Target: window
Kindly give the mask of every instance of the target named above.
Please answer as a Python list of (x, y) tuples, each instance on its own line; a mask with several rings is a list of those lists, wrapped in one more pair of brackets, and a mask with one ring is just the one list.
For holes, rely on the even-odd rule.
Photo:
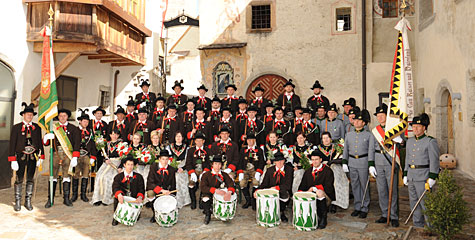
[(351, 8), (349, 7), (346, 7), (342, 8), (336, 8), (336, 31), (340, 31), (338, 32), (345, 31), (350, 31), (351, 29)]
[(129, 0), (129, 13), (138, 18), (139, 14), (139, 0)]
[(77, 78), (65, 76), (62, 75), (57, 78), (56, 82), (57, 86), (58, 102), (58, 109), (64, 108), (70, 110), (72, 113), (72, 117), (68, 120), (74, 120), (75, 118), (75, 112), (77, 108), (76, 104), (77, 96), (77, 84), (78, 80)]
[(256, 6), (252, 6), (252, 10), (251, 29), (254, 30), (270, 30), (271, 28), (271, 5), (254, 5)]
[(383, 2), (379, 5), (382, 6), (383, 12), (383, 18), (393, 18), (398, 16), (398, 0), (378, 0)]
[(105, 86), (103, 86), (101, 85), (99, 90), (100, 92), (99, 97), (100, 95), (100, 99), (99, 106), (100, 106), (105, 109), (106, 107), (107, 109), (110, 105), (110, 88)]

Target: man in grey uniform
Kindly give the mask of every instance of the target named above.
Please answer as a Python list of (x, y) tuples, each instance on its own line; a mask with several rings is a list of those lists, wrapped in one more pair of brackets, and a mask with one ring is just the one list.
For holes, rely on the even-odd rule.
[(330, 132), (333, 141), (337, 141), (341, 138), (345, 138), (345, 129), (343, 121), (337, 118), (338, 110), (335, 103), (334, 103), (328, 107), (327, 112), (328, 118), (321, 122), (321, 132)]
[(356, 101), (354, 98), (350, 97), (349, 99), (345, 100), (344, 99), (343, 108), (343, 113), (340, 114), (339, 113), (337, 118), (343, 121), (345, 127), (348, 123), (350, 123), (349, 117), (349, 113), (351, 109), (353, 109), (356, 105)]
[[(439, 149), (437, 144), (437, 140), (430, 136), (425, 135), (425, 132), (430, 122), (428, 115), (424, 113), (414, 118), (411, 124), (413, 129), (414, 137), (409, 138), (406, 145), (406, 156), (403, 182), (408, 186), (411, 209), (413, 209), (416, 203), (427, 187), (431, 189), (434, 185), (439, 172)], [(427, 218), (421, 211), (425, 210), (424, 198), (420, 203), (413, 213), (413, 222), (415, 227), (424, 227), (424, 223)]]
[[(388, 216), (388, 209), (389, 191), (391, 179), (392, 159), (392, 153), (393, 149), (387, 149), (384, 145), (385, 126), (388, 107), (384, 102), (382, 105), (377, 107), (375, 114), (380, 125), (376, 126), (372, 131), (374, 139), (375, 157), (375, 168), (370, 166), (370, 174), (377, 179), (376, 180), (379, 200), (379, 205), (382, 212), (381, 217), (375, 223), (386, 223)], [(396, 164), (393, 180), (393, 187), (390, 218), (391, 226), (395, 227), (399, 227), (398, 214), (398, 173), (399, 168)]]
[[(345, 142), (343, 154), (343, 170), (350, 173), (351, 186), (354, 197), (354, 206), (355, 210), (351, 213), (351, 216), (363, 218), (367, 217), (369, 202), (370, 204), (369, 187), (366, 190), (366, 194), (364, 193), (369, 176), (368, 171), (369, 171), (368, 167), (370, 166), (374, 168), (374, 138), (369, 131), (364, 130), (364, 126), (370, 122), (370, 116), (368, 111), (364, 109), (356, 114), (354, 121), (355, 130), (347, 134), (345, 138)], [(363, 195), (366, 198), (363, 200)]]

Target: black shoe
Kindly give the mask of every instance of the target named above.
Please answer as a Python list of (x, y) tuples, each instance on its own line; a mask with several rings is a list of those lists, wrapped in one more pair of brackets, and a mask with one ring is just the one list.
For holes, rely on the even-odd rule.
[(374, 222), (376, 223), (387, 223), (387, 218), (385, 217), (380, 217), (379, 219)]
[(211, 218), (211, 214), (206, 214), (204, 220), (204, 224), (207, 225), (209, 224)]
[(25, 207), (28, 211), (32, 211), (33, 210), (33, 206), (32, 206), (31, 202), (33, 191), (33, 186), (34, 188), (33, 182), (27, 182), (26, 187), (25, 201), (24, 205)]
[(196, 201), (196, 187), (192, 187), (194, 188), (188, 188), (190, 196), (191, 202), (190, 207), (192, 210), (196, 209), (197, 202)]
[(99, 201), (92, 204), (95, 206), (100, 206), (103, 204), (101, 203), (103, 202)]
[(360, 211), (359, 218), (363, 218), (363, 219), (367, 217), (367, 212), (361, 212)]
[(113, 226), (115, 226), (119, 224), (119, 222), (114, 219), (113, 218), (112, 225)]
[(251, 206), (251, 196), (249, 192), (249, 188), (247, 187), (243, 188), (241, 190), (244, 196), (246, 201), (244, 205), (241, 207), (244, 209), (250, 208), (248, 207)]
[(51, 200), (50, 192), (49, 181), (48, 184), (48, 199), (46, 205), (45, 203), (45, 208), (50, 208), (54, 203), (54, 199), (57, 183), (56, 181), (53, 181), (53, 197)]
[(150, 223), (155, 223), (156, 221), (155, 216), (154, 216), (150, 219)]
[(81, 193), (80, 197), (82, 201), (87, 202), (89, 202), (89, 200), (86, 195), (88, 182), (88, 178), (82, 178), (81, 183)]
[(337, 211), (337, 206), (332, 204), (331, 204), (329, 208), (329, 212), (332, 213), (336, 213)]
[(244, 209), (250, 208), (248, 207), (251, 206), (251, 201), (250, 197), (246, 197), (246, 203), (241, 207)]
[(254, 198), (252, 198), (251, 202), (252, 210), (255, 211), (256, 211), (256, 199)]
[(399, 221), (396, 219), (392, 219), (393, 220), (390, 220), (392, 228), (393, 227), (399, 227)]
[(70, 187), (71, 183), (69, 182), (63, 182), (63, 204), (69, 207), (72, 207), (73, 205), (69, 197), (70, 195)]
[(356, 217), (356, 216), (360, 215), (360, 211), (356, 210), (354, 210), (351, 214), (352, 217)]
[(152, 208), (152, 202), (147, 202), (145, 205), (146, 208)]
[(21, 209), (21, 201), (22, 197), (21, 195), (22, 189), (22, 185), (20, 182), (19, 184), (15, 184), (14, 187), (15, 200), (14, 211), (20, 211)]
[(72, 201), (70, 202), (75, 202), (78, 198), (79, 181), (79, 179), (73, 179), (72, 182), (72, 195), (70, 200)]
[(325, 229), (327, 224), (327, 217), (328, 207), (325, 199), (321, 200), (317, 200), (317, 211), (318, 221), (318, 225), (317, 229)]
[(288, 222), (288, 219), (285, 215), (285, 213), (281, 212), (281, 221), (285, 223)]

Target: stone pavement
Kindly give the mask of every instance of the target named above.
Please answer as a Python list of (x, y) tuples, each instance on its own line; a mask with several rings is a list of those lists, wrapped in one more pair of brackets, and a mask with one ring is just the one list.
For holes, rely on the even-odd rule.
[[(102, 206), (96, 207), (79, 200), (75, 202), (73, 207), (67, 207), (62, 204), (62, 197), (57, 192), (55, 205), (49, 209), (45, 209), (44, 205), (47, 198), (47, 177), (41, 175), (36, 197), (33, 201), (35, 209), (29, 213), (23, 206), (21, 212), (14, 212), (12, 207), (13, 201), (13, 188), (0, 190), (0, 239), (146, 239), (161, 239), (165, 238), (182, 239), (302, 239), (306, 238), (329, 239), (401, 239), (412, 222), (406, 226), (403, 224), (409, 213), (407, 193), (407, 188), (402, 187), (400, 197), (400, 220), (401, 226), (397, 229), (373, 222), (380, 216), (375, 183), (371, 182), (371, 200), (370, 211), (367, 219), (354, 218), (350, 216), (353, 207), (346, 210), (339, 209), (336, 214), (329, 214), (327, 229), (310, 232), (301, 232), (293, 228), (291, 224), (287, 223), (275, 228), (265, 228), (256, 226), (255, 213), (250, 209), (243, 209), (238, 207), (236, 217), (230, 222), (222, 222), (213, 218), (209, 225), (204, 225), (201, 210), (191, 210), (187, 205), (179, 211), (178, 223), (170, 228), (163, 228), (148, 222), (152, 214), (151, 209), (143, 209), (141, 218), (134, 227), (119, 225), (115, 227), (111, 226), (112, 214), (112, 206)], [(465, 198), (473, 204), (475, 201), (475, 182), (457, 174), (457, 181), (465, 185)], [(464, 239), (474, 239), (475, 233), (474, 214), (474, 208), (472, 208), (472, 224), (466, 228)], [(435, 238), (426, 235), (420, 230), (412, 232), (410, 239), (420, 239)], [(292, 215), (287, 209), (287, 217)]]

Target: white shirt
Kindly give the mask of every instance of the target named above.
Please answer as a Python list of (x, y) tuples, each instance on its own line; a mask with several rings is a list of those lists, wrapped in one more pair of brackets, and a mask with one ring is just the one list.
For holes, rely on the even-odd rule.
[(124, 173), (124, 177), (127, 178), (133, 178), (133, 171), (132, 171), (129, 173), (128, 174), (125, 170)]
[(220, 143), (228, 144), (229, 140), (230, 141), (229, 137), (226, 141), (220, 140)]
[(228, 123), (230, 120), (230, 118), (224, 119), (224, 116), (222, 119), (223, 122)]

